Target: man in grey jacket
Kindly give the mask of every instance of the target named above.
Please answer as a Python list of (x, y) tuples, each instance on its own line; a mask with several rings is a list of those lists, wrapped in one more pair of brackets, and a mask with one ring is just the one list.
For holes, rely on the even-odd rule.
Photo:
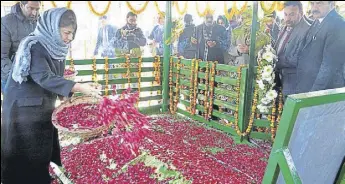
[(15, 54), (22, 39), (27, 36), (32, 32), (33, 32), (36, 27), (41, 1), (20, 1), (14, 5), (11, 9), (11, 13), (1, 18), (1, 92), (4, 92), (5, 86), (12, 64)]
[(298, 80), (296, 89), (298, 93), (302, 93), (344, 87), (344, 83), (343, 72), (345, 60), (345, 36), (344, 32), (345, 28), (345, 19), (335, 11), (335, 1), (310, 1), (312, 14), (315, 20), (308, 32), (301, 52), (298, 57), (297, 70), (297, 76)]
[(274, 47), (278, 56), (278, 61), (276, 65), (276, 71), (279, 75), (282, 86), (282, 90), (284, 97), (291, 94), (295, 94), (297, 81), (297, 69), (296, 71), (297, 63), (297, 56), (301, 49), (300, 46), (310, 26), (311, 22), (307, 18), (303, 16), (303, 9), (301, 1), (285, 1), (284, 6), (284, 17), (286, 24), (279, 33), (277, 41)]

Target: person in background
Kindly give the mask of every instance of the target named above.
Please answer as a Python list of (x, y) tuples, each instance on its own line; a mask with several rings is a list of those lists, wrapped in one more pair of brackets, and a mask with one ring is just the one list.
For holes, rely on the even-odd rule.
[[(238, 20), (238, 16), (234, 15), (231, 19), (230, 21), (229, 19), (229, 23), (230, 25), (232, 30), (236, 28), (236, 26), (237, 28), (239, 24)], [(229, 8), (228, 11), (229, 14), (232, 10), (232, 8)]]
[(18, 1), (15, 5), (11, 7), (11, 12), (5, 16), (1, 18), (1, 93), (3, 93), (8, 76), (12, 65), (15, 54), (18, 48), (20, 42), (23, 38), (27, 36), (32, 32), (33, 32), (36, 27), (36, 21), (39, 16), (39, 12), (41, 1)]
[[(228, 35), (228, 40), (227, 40), (229, 45), (231, 45), (231, 39), (232, 33), (232, 29), (228, 20), (224, 15), (219, 15), (221, 16), (218, 16), (217, 20), (217, 24), (222, 26), (225, 27), (226, 30)], [(224, 56), (224, 63), (229, 63), (231, 57), (227, 50), (223, 52)]]
[(196, 28), (194, 23), (193, 22), (193, 18), (191, 14), (186, 14), (184, 17), (184, 29), (180, 36), (178, 40), (178, 55), (181, 56), (182, 56), (187, 59), (194, 59), (196, 54), (196, 44), (192, 44), (192, 38), (195, 39)]
[(117, 29), (115, 26), (109, 24), (108, 22), (108, 18), (105, 14), (105, 16), (100, 17), (101, 26), (98, 31), (97, 41), (96, 46), (94, 52), (94, 56), (97, 56), (100, 49), (101, 51), (101, 57), (115, 58), (115, 49), (113, 45), (114, 44), (111, 44), (110, 40), (115, 37), (115, 36)]
[(286, 20), (286, 23), (279, 34), (276, 44), (274, 45), (278, 58), (276, 65), (276, 79), (281, 81), (275, 83), (278, 84), (281, 82), (284, 99), (291, 94), (295, 94), (296, 89), (297, 77), (297, 73), (296, 69), (297, 65), (297, 56), (301, 49), (300, 46), (308, 31), (310, 27), (311, 21), (307, 19), (307, 17), (303, 16), (303, 7), (301, 1), (285, 1), (284, 6), (284, 20)]
[(113, 37), (111, 42), (112, 42), (117, 49), (125, 50), (128, 54), (134, 49), (140, 49), (140, 47), (144, 47), (146, 45), (147, 41), (143, 34), (143, 33), (142, 29), (138, 28), (137, 25), (137, 15), (132, 12), (129, 12), (126, 17), (126, 25), (119, 29), (117, 31), (114, 38)]
[(269, 34), (271, 38), (271, 42), (272, 46), (276, 44), (275, 43), (277, 40), (280, 29), (279, 23), (280, 25), (279, 17), (276, 16), (276, 11), (272, 11), (274, 12), (266, 16), (268, 20), (264, 23), (266, 23), (266, 32), (269, 33)]
[(225, 27), (213, 23), (213, 15), (209, 12), (205, 17), (204, 23), (196, 27), (196, 40), (193, 40), (192, 43), (197, 44), (197, 53), (196, 57), (204, 61), (218, 61), (218, 63), (223, 64), (224, 64), (224, 57), (223, 53), (228, 50), (229, 44), (228, 40), (228, 35), (226, 30)]
[[(224, 64), (224, 57), (223, 53), (227, 50), (229, 46), (228, 35), (225, 27), (218, 25), (213, 22), (213, 12), (209, 11), (205, 16), (204, 21), (202, 24), (196, 27), (196, 39), (192, 39), (192, 43), (197, 45), (197, 49), (196, 58), (205, 61), (213, 61), (211, 62), (217, 61), (221, 64)], [(214, 105), (214, 109), (218, 111), (219, 107)], [(219, 118), (212, 116), (212, 119), (216, 120)], [(219, 83), (215, 82), (214, 86), (217, 87)], [(199, 110), (199, 115), (203, 114)], [(203, 101), (200, 101), (200, 104), (203, 104)], [(203, 79), (199, 82), (203, 83)], [(202, 91), (198, 91), (202, 93)]]
[(300, 55), (298, 55), (297, 70), (297, 85), (296, 89), (297, 93), (303, 93), (322, 90), (345, 87), (345, 83), (343, 75), (344, 74), (345, 52), (345, 36), (344, 32), (345, 28), (345, 19), (335, 11), (335, 1), (310, 1), (313, 18), (315, 19), (305, 38)]
[(51, 118), (54, 110), (57, 97), (70, 97), (75, 92), (80, 92), (86, 95), (91, 95), (97, 97), (101, 94), (99, 86), (86, 83), (76, 83), (73, 81), (64, 79), (65, 59), (68, 52), (68, 45), (74, 39), (77, 29), (77, 25), (75, 13), (71, 10), (66, 8), (53, 8), (44, 12), (38, 21), (37, 27), (32, 34), (22, 40), (19, 46), (15, 59), (14, 65), (11, 70), (7, 83), (7, 88), (5, 92), (4, 105), (2, 117), (1, 134), (1, 183), (5, 184), (22, 183), (42, 184), (51, 182), (51, 178), (49, 174), (49, 165), (51, 161), (61, 166), (60, 148), (57, 129), (53, 126)]
[(158, 24), (154, 27), (149, 36), (148, 39), (152, 40), (152, 42), (150, 45), (154, 51), (153, 50), (154, 55), (163, 56), (163, 48), (164, 44), (163, 42), (164, 26), (165, 16), (163, 11), (161, 15), (160, 12), (157, 17), (158, 20), (157, 21)]

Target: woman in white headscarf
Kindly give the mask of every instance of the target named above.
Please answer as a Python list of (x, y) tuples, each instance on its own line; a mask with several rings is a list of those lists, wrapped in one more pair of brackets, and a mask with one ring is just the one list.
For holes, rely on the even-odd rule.
[(57, 97), (70, 97), (73, 92), (81, 92), (88, 95), (98, 96), (100, 92), (99, 86), (95, 86), (91, 84), (82, 84), (64, 79), (63, 75), (65, 67), (65, 59), (68, 52), (68, 45), (74, 38), (76, 33), (77, 27), (76, 17), (74, 12), (65, 8), (54, 8), (45, 11), (39, 20), (35, 31), (25, 38), (21, 42), (16, 55), (15, 61), (6, 85), (2, 118), (1, 133), (1, 181), (3, 184), (12, 183), (10, 184), (19, 183), (47, 184), (51, 181), (48, 168), (51, 161), (61, 166), (60, 149), (57, 131), (52, 124), (51, 119)]

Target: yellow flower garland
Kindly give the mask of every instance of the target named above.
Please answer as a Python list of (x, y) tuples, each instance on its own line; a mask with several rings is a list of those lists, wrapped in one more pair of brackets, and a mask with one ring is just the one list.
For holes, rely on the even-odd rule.
[(199, 16), (200, 17), (204, 17), (208, 14), (212, 14), (212, 16), (215, 10), (212, 10), (210, 7), (209, 2), (208, 1), (205, 9), (202, 14), (199, 10), (198, 2), (196, 0), (195, 4), (196, 2), (196, 9)]
[[(66, 8), (71, 9), (71, 7), (72, 1), (67, 1)], [(57, 6), (55, 2), (56, 1), (51, 1), (51, 3), (54, 9), (55, 8), (57, 7)]]
[(157, 1), (154, 1), (154, 5), (156, 9), (160, 16), (164, 17), (165, 15), (166, 14), (159, 9), (159, 5), (158, 5)]
[(105, 57), (105, 63), (104, 67), (105, 71), (105, 96), (108, 96), (108, 92), (109, 78), (109, 72), (108, 74), (109, 68), (108, 69), (109, 64), (108, 61), (108, 57)]
[(192, 115), (193, 103), (193, 87), (194, 81), (193, 83), (194, 77), (194, 71), (195, 59), (192, 59), (191, 62), (191, 67), (190, 82), (190, 89), (189, 87), (190, 97), (189, 96), (190, 104), (189, 111)]
[(96, 63), (96, 59), (94, 56), (93, 61), (93, 66), (92, 64), (93, 74), (92, 79), (96, 84), (97, 82), (97, 70)]
[(210, 88), (210, 94), (209, 99), (210, 97), (210, 102), (208, 108), (209, 108), (208, 111), (207, 119), (211, 118), (213, 107), (214, 90), (215, 74), (216, 67), (217, 61), (212, 63), (212, 67), (210, 73), (211, 73)]
[(272, 12), (276, 9), (277, 1), (273, 1), (273, 2), (270, 8), (267, 8), (265, 4), (265, 1), (260, 1), (260, 5), (265, 14), (269, 14), (274, 13)]
[(108, 13), (111, 3), (111, 1), (108, 1), (108, 3), (104, 11), (100, 12), (102, 13), (96, 12), (96, 11), (92, 5), (91, 1), (88, 1), (88, 6), (91, 12), (94, 14), (98, 16), (103, 16)]
[(138, 97), (137, 106), (138, 106), (140, 99), (141, 85), (141, 78), (142, 64), (142, 58), (140, 55), (138, 59), (139, 60), (138, 63), (139, 61), (138, 68)]
[(173, 57), (170, 57), (170, 64), (169, 79), (169, 92), (170, 100), (169, 98), (170, 104), (169, 102), (170, 106), (170, 111), (172, 114), (173, 110), (173, 90), (172, 85), (173, 87)]
[(210, 62), (206, 61), (205, 79), (205, 92), (204, 96), (205, 94), (204, 99), (204, 118), (207, 119), (208, 111), (208, 101), (209, 85), (209, 63)]
[(281, 11), (284, 9), (284, 2), (278, 1), (277, 0), (276, 9), (276, 10)]
[(130, 10), (131, 11), (136, 14), (138, 15), (139, 14), (143, 12), (146, 8), (149, 2), (150, 1), (146, 1), (142, 7), (137, 10), (133, 8), (133, 6), (128, 2), (130, 1), (126, 1), (126, 4), (127, 6)]
[(127, 71), (126, 75), (127, 79), (128, 89), (130, 86), (130, 82), (131, 84), (130, 77), (130, 59), (129, 55), (126, 55), (126, 65)]
[(185, 1), (185, 3), (184, 7), (182, 11), (181, 10), (178, 4), (178, 1), (175, 1), (173, 2), (176, 8), (178, 14), (182, 16), (183, 15), (187, 12), (188, 8), (188, 1)]
[(192, 115), (195, 115), (196, 111), (197, 98), (198, 92), (197, 94), (198, 88), (198, 76), (199, 66), (199, 62), (201, 62), (200, 58), (199, 60), (195, 60), (195, 68), (194, 70), (195, 74), (194, 83), (193, 100)]

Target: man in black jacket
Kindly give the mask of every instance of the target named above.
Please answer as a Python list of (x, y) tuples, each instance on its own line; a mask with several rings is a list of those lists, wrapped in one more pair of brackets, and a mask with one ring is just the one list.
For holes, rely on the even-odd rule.
[(1, 92), (3, 92), (5, 88), (4, 88), (11, 68), (14, 57), (19, 45), (21, 40), (32, 32), (33, 32), (36, 27), (41, 1), (20, 1), (11, 7), (11, 13), (1, 18)]

